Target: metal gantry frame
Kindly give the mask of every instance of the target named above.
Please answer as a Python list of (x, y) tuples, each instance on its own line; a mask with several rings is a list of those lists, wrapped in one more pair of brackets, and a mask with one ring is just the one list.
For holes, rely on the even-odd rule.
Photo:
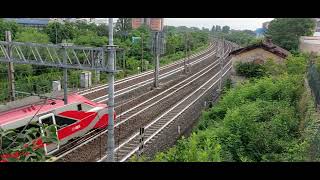
[[(75, 46), (67, 43), (63, 43), (58, 45), (52, 44), (43, 44), (24, 42), (12, 42), (0, 41), (0, 62), (11, 63), (23, 64), (27, 64), (51, 67), (64, 68), (71, 69), (94, 70), (98, 70), (106, 72), (114, 73), (116, 71), (110, 69), (106, 63), (103, 55), (106, 48), (102, 47), (93, 47)], [(66, 61), (64, 61), (64, 55), (66, 55)], [(91, 53), (94, 56), (90, 56)], [(8, 54), (12, 53), (11, 56)]]

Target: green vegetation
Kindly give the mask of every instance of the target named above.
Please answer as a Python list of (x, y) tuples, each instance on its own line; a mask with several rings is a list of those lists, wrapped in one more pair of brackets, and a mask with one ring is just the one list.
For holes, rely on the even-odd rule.
[[(248, 82), (239, 85), (226, 91), (221, 100), (212, 108), (204, 112), (197, 126), (190, 137), (180, 139), (175, 146), (164, 152), (157, 153), (153, 161), (167, 161), (171, 162), (180, 161), (186, 162), (195, 161), (225, 161), (248, 162), (275, 161), (303, 161), (316, 160), (320, 157), (316, 145), (319, 139), (318, 131), (319, 127), (316, 123), (320, 118), (316, 115), (314, 104), (314, 100), (305, 82), (305, 75), (307, 64), (307, 57), (302, 55), (288, 57), (284, 65), (279, 65), (278, 69), (282, 69), (282, 71), (269, 71), (269, 68), (264, 69), (265, 73), (264, 77), (257, 77)], [(266, 63), (274, 67), (278, 65), (270, 61)]]
[[(41, 137), (42, 142), (50, 144), (51, 143), (57, 143), (56, 129), (54, 125), (47, 125), (33, 124), (31, 128), (27, 128), (23, 131), (13, 130), (8, 130), (4, 131), (0, 128), (0, 162), (4, 161), (15, 162), (31, 162), (44, 161), (50, 158), (50, 156), (45, 156), (45, 152), (43, 148), (36, 148), (36, 139)], [(12, 155), (18, 153), (20, 158), (15, 158), (11, 157), (11, 158), (1, 156), (2, 155)], [(41, 135), (40, 128), (43, 128), (43, 133), (44, 131), (45, 136)]]
[(288, 50), (294, 51), (298, 50), (299, 40), (300, 36), (312, 36), (314, 32), (316, 24), (316, 22), (311, 18), (276, 18), (270, 22), (269, 27), (266, 33), (267, 36), (271, 37), (273, 42), (284, 48)]
[(265, 69), (264, 65), (260, 64), (252, 63), (253, 62), (248, 62), (242, 63), (244, 62), (240, 62), (235, 65), (236, 73), (241, 76), (243, 76), (247, 78), (257, 77), (261, 77), (265, 75)]
[(235, 43), (242, 46), (246, 46), (254, 44), (259, 42), (263, 39), (259, 38), (256, 38), (256, 33), (250, 30), (231, 30), (229, 26), (223, 26), (221, 30), (221, 27), (217, 25), (215, 26), (213, 26), (211, 30), (211, 34), (215, 37), (220, 38), (225, 38), (225, 39)]
[(12, 35), (13, 39), (14, 38), (20, 26), (17, 24), (13, 22), (9, 22), (5, 21), (2, 19), (0, 19), (0, 40), (3, 41), (5, 40), (5, 31), (11, 31)]

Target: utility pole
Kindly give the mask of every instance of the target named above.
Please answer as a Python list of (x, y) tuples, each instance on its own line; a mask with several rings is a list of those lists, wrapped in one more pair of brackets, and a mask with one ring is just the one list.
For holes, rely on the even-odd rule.
[(143, 72), (143, 57), (144, 53), (143, 44), (144, 35), (142, 33), (141, 38), (141, 72)]
[[(94, 83), (98, 84), (100, 81), (100, 71), (99, 70), (95, 70), (95, 74), (96, 78), (95, 76), (96, 82)], [(94, 55), (92, 51), (91, 50), (92, 58), (93, 59), (95, 58), (93, 57)], [(97, 59), (96, 61), (97, 65), (99, 63), (99, 59)]]
[(185, 50), (186, 56), (184, 62), (184, 69), (185, 73), (188, 73), (189, 69), (188, 70), (189, 62), (189, 54), (190, 48), (189, 35), (187, 31), (186, 34), (186, 45), (185, 43), (186, 52)]
[(184, 66), (184, 72), (186, 75), (187, 71), (186, 58), (188, 58), (188, 51), (187, 53), (188, 49), (188, 36), (186, 31), (185, 47), (185, 51)]
[[(107, 161), (110, 162), (114, 162), (114, 72), (110, 72), (108, 77), (109, 81), (108, 86), (109, 86), (109, 90), (108, 94), (109, 98), (108, 103), (108, 128), (107, 147)], [(109, 26), (108, 24), (109, 32), (109, 42), (108, 51), (109, 49), (108, 63), (110, 67), (110, 71), (114, 71), (115, 70), (114, 63), (114, 48), (115, 48), (113, 44), (113, 18), (109, 18)]]
[[(9, 88), (9, 99), (10, 101), (14, 101), (15, 99), (15, 85), (14, 70), (14, 66), (12, 62), (9, 62), (8, 65), (8, 74), (9, 86), (8, 84)], [(5, 31), (5, 35), (6, 39), (7, 42), (11, 42), (12, 41), (11, 32), (9, 31)], [(12, 45), (8, 45), (7, 50), (9, 58), (10, 59), (12, 55), (11, 46)]]
[(154, 86), (156, 89), (159, 85), (158, 79), (159, 75), (159, 33), (157, 30), (155, 33), (155, 41), (154, 39), (155, 49), (154, 47), (155, 51), (155, 70), (154, 79), (155, 77), (154, 82)]
[(57, 45), (57, 23), (55, 23), (55, 31), (56, 33), (55, 32), (56, 43)]
[[(67, 68), (63, 68), (64, 85), (64, 103), (65, 105), (68, 104), (67, 91), (68, 85), (67, 81), (68, 79)], [(63, 42), (62, 46), (63, 52), (64, 53), (63, 57), (63, 61), (66, 65), (67, 61), (67, 49), (65, 47), (67, 46), (66, 42), (65, 45)]]
[(223, 64), (224, 49), (224, 39), (223, 37), (221, 44), (222, 45), (220, 53), (220, 71), (219, 75), (220, 74), (219, 89), (220, 93), (222, 90), (222, 78)]
[(125, 55), (126, 49), (124, 49), (123, 54), (123, 62), (122, 67), (123, 65), (123, 70), (125, 70), (126, 66), (125, 58), (126, 56)]

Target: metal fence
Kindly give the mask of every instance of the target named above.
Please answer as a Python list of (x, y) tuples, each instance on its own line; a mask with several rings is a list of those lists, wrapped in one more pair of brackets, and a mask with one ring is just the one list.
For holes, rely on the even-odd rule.
[(309, 84), (313, 94), (314, 94), (315, 98), (315, 99), (317, 106), (320, 104), (320, 74), (316, 66), (316, 64), (312, 63), (311, 62), (308, 68), (308, 72), (307, 76)]

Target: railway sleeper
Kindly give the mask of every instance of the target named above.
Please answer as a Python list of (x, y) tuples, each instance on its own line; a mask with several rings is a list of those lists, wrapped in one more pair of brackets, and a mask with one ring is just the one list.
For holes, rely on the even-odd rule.
[(149, 130), (149, 129), (144, 133), (145, 137), (149, 137), (154, 133), (156, 129)]
[(120, 148), (117, 152), (118, 155), (125, 154), (133, 150), (136, 146), (134, 147), (129, 147), (131, 148), (127, 147), (124, 147)]
[(159, 128), (163, 126), (164, 123), (165, 125), (165, 122), (158, 122), (156, 123), (149, 127), (149, 128), (153, 127), (158, 129)]
[(138, 140), (135, 138), (133, 139), (127, 143), (125, 144), (123, 144), (125, 145), (120, 148), (121, 150), (121, 148), (126, 146), (127, 147), (132, 147), (136, 146), (137, 143), (139, 143), (139, 140)]
[(127, 155), (130, 151), (126, 152), (125, 152), (117, 154), (117, 161), (119, 161)]
[(157, 126), (162, 126), (168, 122), (171, 118), (165, 117), (163, 118), (157, 123), (159, 125)]

